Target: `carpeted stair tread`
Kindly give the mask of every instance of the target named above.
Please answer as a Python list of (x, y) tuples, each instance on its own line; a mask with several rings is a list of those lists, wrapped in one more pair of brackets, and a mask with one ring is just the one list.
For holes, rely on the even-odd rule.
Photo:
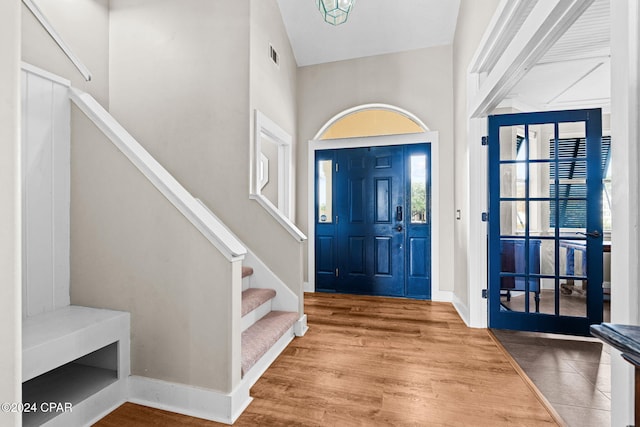
[(282, 336), (298, 319), (298, 312), (272, 311), (242, 333), (242, 359), (241, 363), (242, 369), (242, 375), (249, 371), (255, 364)]
[(242, 277), (243, 279), (246, 277), (253, 275), (254, 269), (251, 267), (242, 266)]
[(250, 288), (242, 292), (242, 316), (244, 316), (252, 311), (264, 303), (276, 296), (276, 291), (272, 289)]

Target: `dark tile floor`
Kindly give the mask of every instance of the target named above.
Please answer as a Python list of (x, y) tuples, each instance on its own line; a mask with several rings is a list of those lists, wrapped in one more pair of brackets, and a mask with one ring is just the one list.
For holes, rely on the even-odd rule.
[(607, 348), (599, 341), (593, 338), (577, 337), (527, 332), (493, 330), (495, 335), (554, 408), (569, 427), (610, 427), (611, 382), (610, 355)]

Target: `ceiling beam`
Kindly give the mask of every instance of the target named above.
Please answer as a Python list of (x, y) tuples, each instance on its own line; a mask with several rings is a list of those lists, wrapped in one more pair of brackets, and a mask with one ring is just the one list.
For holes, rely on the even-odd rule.
[[(536, 3), (517, 33), (511, 39), (506, 49), (503, 48), (505, 41), (497, 38), (487, 50), (485, 55), (489, 56), (500, 53), (498, 61), (482, 83), (476, 96), (470, 100), (469, 109), (471, 118), (483, 117), (489, 114), (512, 90), (515, 86), (584, 12), (593, 2), (593, 0), (547, 0)], [(510, 19), (518, 19), (513, 13)]]

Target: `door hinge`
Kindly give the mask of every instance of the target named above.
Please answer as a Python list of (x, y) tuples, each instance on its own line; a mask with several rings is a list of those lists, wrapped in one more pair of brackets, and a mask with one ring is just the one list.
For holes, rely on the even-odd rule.
[(482, 289), (482, 297), (483, 299), (487, 299), (488, 298), (488, 294), (487, 289)]
[(483, 136), (481, 139), (481, 142), (482, 146), (487, 146), (488, 144), (488, 138), (487, 136)]
[(339, 165), (336, 161), (335, 166), (335, 172), (339, 172)]
[(339, 221), (339, 217), (337, 215), (335, 218), (335, 222), (337, 225)]
[(339, 277), (339, 268), (336, 268), (335, 271), (335, 276), (338, 277)]
[(488, 212), (482, 212), (482, 221), (484, 222), (488, 222), (489, 220), (489, 216)]

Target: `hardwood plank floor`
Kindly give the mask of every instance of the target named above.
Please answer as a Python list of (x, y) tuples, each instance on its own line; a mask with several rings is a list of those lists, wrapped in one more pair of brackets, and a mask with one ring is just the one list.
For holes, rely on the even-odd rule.
[[(234, 425), (241, 426), (349, 426), (353, 425), (436, 426), (557, 426), (549, 413), (492, 340), (487, 330), (467, 328), (451, 304), (401, 299), (316, 293), (305, 295), (305, 310), (310, 328), (304, 337), (295, 339), (250, 391), (255, 399)], [(221, 424), (127, 403), (95, 424), (100, 427), (141, 426), (217, 426)]]

